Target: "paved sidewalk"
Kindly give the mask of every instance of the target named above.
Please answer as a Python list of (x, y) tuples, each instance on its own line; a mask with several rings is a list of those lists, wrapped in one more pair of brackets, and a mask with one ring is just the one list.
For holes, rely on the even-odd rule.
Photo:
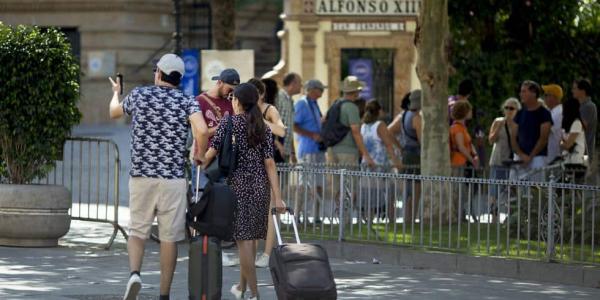
[[(0, 247), (0, 299), (34, 299), (63, 300), (121, 299), (128, 273), (126, 248), (124, 239), (120, 235), (111, 250), (103, 250), (101, 246), (106, 242), (111, 231), (111, 226), (86, 222), (73, 221), (70, 233), (60, 241), (60, 247), (47, 249), (33, 248), (12, 248)], [(431, 270), (422, 270), (390, 265), (332, 259), (331, 262), (339, 289), (339, 299), (544, 299), (600, 299), (600, 289), (593, 289), (481, 276), (442, 273)], [(158, 244), (149, 241), (142, 273), (144, 284), (140, 299), (156, 299), (159, 291)], [(187, 299), (187, 246), (182, 243), (172, 293), (172, 299)], [(276, 299), (269, 274), (266, 269), (259, 269), (258, 274), (262, 299)], [(239, 267), (223, 268), (223, 299), (232, 299), (228, 292), (229, 287), (239, 278)]]

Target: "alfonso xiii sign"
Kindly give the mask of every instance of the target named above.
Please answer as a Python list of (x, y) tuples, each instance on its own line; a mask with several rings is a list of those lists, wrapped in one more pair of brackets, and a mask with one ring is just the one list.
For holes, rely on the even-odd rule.
[(314, 10), (317, 15), (361, 15), (365, 16), (374, 15), (401, 16), (416, 16), (419, 12), (421, 4), (421, 0), (319, 0), (314, 2)]

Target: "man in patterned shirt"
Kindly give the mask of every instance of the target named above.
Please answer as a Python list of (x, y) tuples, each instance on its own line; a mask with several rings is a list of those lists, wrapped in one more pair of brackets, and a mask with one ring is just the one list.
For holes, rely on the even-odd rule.
[(140, 275), (144, 251), (145, 241), (149, 236), (153, 220), (157, 215), (160, 238), (160, 300), (169, 299), (170, 288), (177, 260), (177, 242), (185, 239), (185, 219), (187, 182), (185, 178), (186, 142), (188, 125), (191, 125), (193, 135), (200, 148), (199, 157), (203, 157), (207, 143), (208, 129), (195, 98), (186, 96), (177, 87), (185, 71), (183, 59), (173, 54), (166, 54), (159, 60), (154, 71), (154, 85), (134, 88), (125, 98), (123, 102), (119, 102), (120, 83), (116, 83), (111, 79), (113, 94), (109, 109), (111, 118), (117, 118), (127, 114), (132, 116), (131, 133), (131, 167), (129, 184), (130, 198), (130, 230), (128, 242), (129, 265), (131, 272), (123, 299), (129, 300), (136, 299), (142, 285)]
[(279, 92), (278, 96), (277, 96), (275, 105), (281, 116), (281, 118), (285, 126), (287, 126), (283, 149), (277, 149), (281, 152), (283, 150), (283, 156), (287, 162), (294, 163), (296, 162), (294, 147), (294, 138), (292, 133), (292, 129), (294, 122), (294, 105), (292, 97), (293, 96), (300, 93), (302, 89), (302, 78), (296, 73), (289, 73), (283, 77), (283, 87)]

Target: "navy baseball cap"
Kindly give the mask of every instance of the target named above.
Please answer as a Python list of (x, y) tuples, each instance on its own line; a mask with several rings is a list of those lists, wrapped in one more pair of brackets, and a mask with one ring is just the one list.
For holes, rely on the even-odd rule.
[(236, 86), (240, 84), (240, 77), (238, 73), (235, 69), (226, 69), (221, 72), (219, 76), (215, 76), (210, 79), (214, 80), (220, 80), (225, 83)]

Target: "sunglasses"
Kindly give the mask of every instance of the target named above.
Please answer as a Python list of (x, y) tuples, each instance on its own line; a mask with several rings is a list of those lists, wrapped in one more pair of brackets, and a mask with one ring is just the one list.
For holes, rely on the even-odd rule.
[(227, 100), (232, 101), (233, 101), (234, 97), (233, 93), (229, 93), (227, 96)]
[(517, 109), (514, 107), (509, 106), (505, 106), (504, 109), (504, 110), (513, 111)]

